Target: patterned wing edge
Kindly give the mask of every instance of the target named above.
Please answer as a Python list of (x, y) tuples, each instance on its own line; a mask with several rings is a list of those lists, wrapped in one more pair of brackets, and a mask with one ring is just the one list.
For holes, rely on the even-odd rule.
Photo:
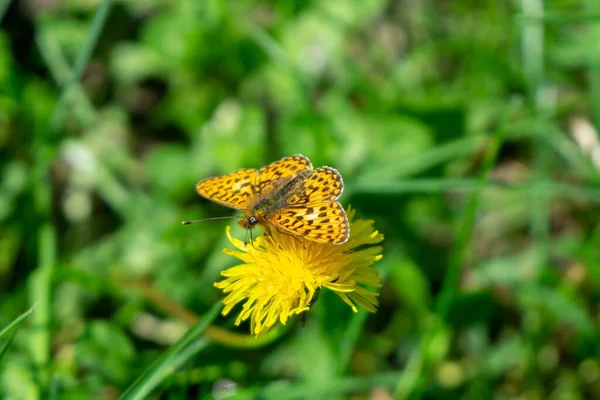
[[(301, 187), (296, 192), (291, 194), (288, 200), (289, 207), (305, 207), (310, 205), (327, 201), (336, 201), (342, 195), (344, 188), (343, 178), (337, 169), (325, 166), (315, 169), (312, 174), (303, 182)], [(325, 179), (331, 180), (325, 184)]]
[[(296, 236), (304, 237), (305, 239), (320, 243), (324, 243), (337, 245), (345, 243), (349, 239), (350, 233), (350, 225), (345, 211), (339, 202), (332, 201), (323, 202), (304, 207), (295, 207), (284, 211), (269, 218), (269, 222), (281, 231)], [(335, 233), (335, 222), (341, 224), (340, 229), (341, 235), (333, 237)], [(329, 206), (337, 209), (331, 214), (327, 213)], [(331, 222), (331, 216), (337, 217), (337, 221)]]

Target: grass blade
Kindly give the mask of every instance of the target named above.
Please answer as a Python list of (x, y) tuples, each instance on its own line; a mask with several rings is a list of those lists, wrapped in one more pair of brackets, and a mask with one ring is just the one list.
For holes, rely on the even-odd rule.
[[(539, 120), (535, 129), (542, 135), (544, 131), (543, 120), (552, 110), (552, 104), (547, 100), (548, 96), (543, 92), (544, 88), (545, 73), (544, 56), (545, 51), (544, 44), (544, 27), (541, 21), (533, 19), (521, 27), (523, 63), (523, 69), (527, 84), (529, 101), (533, 107)], [(545, 254), (542, 263), (546, 263), (548, 256), (549, 227), (550, 209), (549, 200), (544, 191), (543, 184), (539, 183), (531, 193), (532, 211), (530, 225), (531, 234), (536, 242), (540, 244), (540, 249)], [(549, 152), (543, 140), (538, 137), (535, 143), (534, 162), (536, 179), (541, 182), (546, 180), (548, 176), (548, 167), (551, 161)], [(542, 0), (522, 0), (522, 8), (524, 15), (536, 18), (544, 15), (544, 5)]]
[(203, 335), (204, 331), (217, 316), (223, 304), (219, 302), (210, 310), (205, 315), (198, 324), (193, 327), (176, 343), (172, 346), (155, 361), (119, 398), (123, 400), (144, 399), (148, 397), (156, 387), (162, 383), (166, 377), (174, 372), (182, 364), (195, 354), (188, 353), (186, 359), (179, 356), (189, 347), (193, 345), (198, 352), (206, 346), (198, 346), (194, 342), (200, 339), (208, 344), (207, 340)]
[(3, 18), (8, 10), (9, 7), (11, 3), (11, 0), (1, 0), (0, 3), (0, 23), (3, 19)]
[(375, 170), (369, 170), (360, 176), (356, 183), (369, 182), (388, 179), (390, 177), (399, 178), (403, 178), (420, 173), (440, 164), (449, 162), (453, 160), (473, 154), (480, 150), (487, 142), (487, 136), (483, 135), (471, 136), (455, 140), (449, 143), (434, 147), (424, 152), (398, 160), (398, 162)]
[(468, 202), (467, 207), (462, 219), (457, 237), (457, 244), (450, 261), (444, 280), (441, 292), (436, 305), (436, 309), (440, 315), (442, 319), (446, 319), (450, 305), (456, 294), (464, 257), (471, 239), (473, 227), (477, 209), (479, 205), (481, 194), (487, 183), (489, 174), (495, 163), (497, 156), (502, 145), (502, 138), (496, 136), (490, 145), (486, 153), (486, 157), (478, 178), (477, 185)]
[(58, 130), (62, 119), (62, 113), (72, 87), (76, 86), (83, 73), (88, 61), (92, 54), (98, 40), (103, 27), (106, 22), (110, 8), (112, 4), (112, 0), (103, 0), (99, 5), (90, 24), (86, 38), (81, 50), (78, 55), (70, 78), (64, 86), (61, 94), (52, 114), (50, 125), (53, 130)]
[(306, 398), (310, 399), (327, 398), (335, 398), (341, 394), (352, 393), (367, 393), (375, 387), (392, 388), (404, 373), (403, 371), (387, 371), (367, 376), (363, 376), (341, 377), (333, 381), (319, 383), (303, 384), (298, 384), (294, 383), (288, 384), (283, 382), (258, 389), (254, 388), (245, 390), (239, 390), (234, 399), (293, 399)]
[(15, 319), (6, 327), (0, 332), (0, 339), (7, 335), (8, 337), (5, 342), (0, 349), (0, 362), (7, 351), (15, 336), (19, 329), (25, 321), (33, 312), (35, 308), (35, 305), (28, 310), (23, 313)]
[[(476, 179), (448, 179), (427, 178), (423, 179), (412, 179), (397, 181), (387, 181), (363, 183), (356, 183), (355, 193), (375, 195), (395, 194), (430, 193), (450, 192), (455, 193), (470, 193), (480, 190), (479, 183)], [(488, 181), (482, 190), (500, 189), (505, 190), (522, 191), (528, 193), (535, 191), (554, 198), (562, 199), (585, 200), (600, 204), (600, 190), (590, 185), (584, 186), (547, 181), (532, 180), (524, 183), (510, 184), (499, 182)]]
[(23, 313), (18, 317), (14, 320), (0, 332), (0, 339), (13, 329), (14, 327), (18, 325), (20, 326), (24, 321), (34, 310), (36, 306), (34, 305), (28, 310)]

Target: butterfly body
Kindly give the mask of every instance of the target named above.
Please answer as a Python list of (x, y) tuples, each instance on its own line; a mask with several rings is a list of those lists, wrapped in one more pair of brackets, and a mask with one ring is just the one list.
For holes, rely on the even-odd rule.
[(258, 196), (245, 217), (238, 222), (240, 226), (246, 229), (252, 229), (255, 225), (260, 224), (267, 227), (268, 222), (268, 218), (273, 216), (285, 210), (289, 203), (289, 199), (292, 194), (297, 192), (303, 181), (312, 174), (312, 170), (302, 170), (297, 175), (284, 178), (280, 178), (267, 188), (262, 196)]
[(246, 215), (239, 221), (239, 225), (246, 229), (251, 229), (258, 224), (267, 227), (273, 226), (282, 232), (303, 237), (316, 242), (338, 244), (343, 243), (349, 238), (349, 225), (345, 212), (340, 204), (336, 201), (343, 189), (343, 182), (338, 170), (328, 167), (314, 169), (306, 156), (294, 155), (273, 163), (259, 170), (244, 169), (222, 176), (206, 179), (197, 184), (196, 189), (200, 195), (223, 205), (244, 211)]

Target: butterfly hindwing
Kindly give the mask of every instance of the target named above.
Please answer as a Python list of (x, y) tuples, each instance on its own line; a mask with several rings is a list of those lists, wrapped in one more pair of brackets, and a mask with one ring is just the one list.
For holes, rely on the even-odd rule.
[(297, 207), (289, 208), (271, 217), (269, 221), (282, 231), (320, 243), (340, 244), (346, 242), (349, 236), (349, 223), (345, 212), (342, 206), (336, 201), (327, 201), (319, 203), (314, 203), (309, 206)]
[(329, 167), (322, 167), (314, 170), (312, 174), (304, 181), (299, 189), (295, 193), (291, 194), (287, 202), (290, 207), (305, 206), (326, 201), (334, 201), (338, 199), (342, 193), (343, 189), (343, 181), (341, 176), (336, 169)]
[(201, 196), (225, 206), (240, 210), (247, 210), (251, 205), (255, 195), (255, 188), (258, 178), (258, 172), (253, 169), (241, 169), (229, 174), (206, 179), (200, 182), (196, 186), (196, 190)]

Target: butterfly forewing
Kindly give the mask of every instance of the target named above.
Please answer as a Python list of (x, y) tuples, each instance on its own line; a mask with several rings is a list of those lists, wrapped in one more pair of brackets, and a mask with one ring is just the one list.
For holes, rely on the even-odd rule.
[(270, 187), (276, 186), (281, 182), (305, 170), (312, 170), (312, 164), (307, 157), (300, 155), (293, 155), (295, 156), (286, 157), (278, 161), (272, 163), (262, 168), (258, 172), (257, 193), (266, 193)]
[(327, 202), (314, 203), (310, 206), (289, 208), (278, 214), (271, 217), (269, 221), (280, 229), (291, 234), (304, 237), (310, 240), (321, 243), (341, 244), (347, 241), (349, 236), (349, 223), (345, 212), (343, 208), (338, 202), (326, 201)]
[(256, 194), (255, 191), (258, 178), (258, 172), (253, 169), (241, 169), (226, 175), (206, 179), (200, 182), (196, 186), (196, 190), (201, 196), (225, 206), (240, 210), (247, 210), (251, 205)]

